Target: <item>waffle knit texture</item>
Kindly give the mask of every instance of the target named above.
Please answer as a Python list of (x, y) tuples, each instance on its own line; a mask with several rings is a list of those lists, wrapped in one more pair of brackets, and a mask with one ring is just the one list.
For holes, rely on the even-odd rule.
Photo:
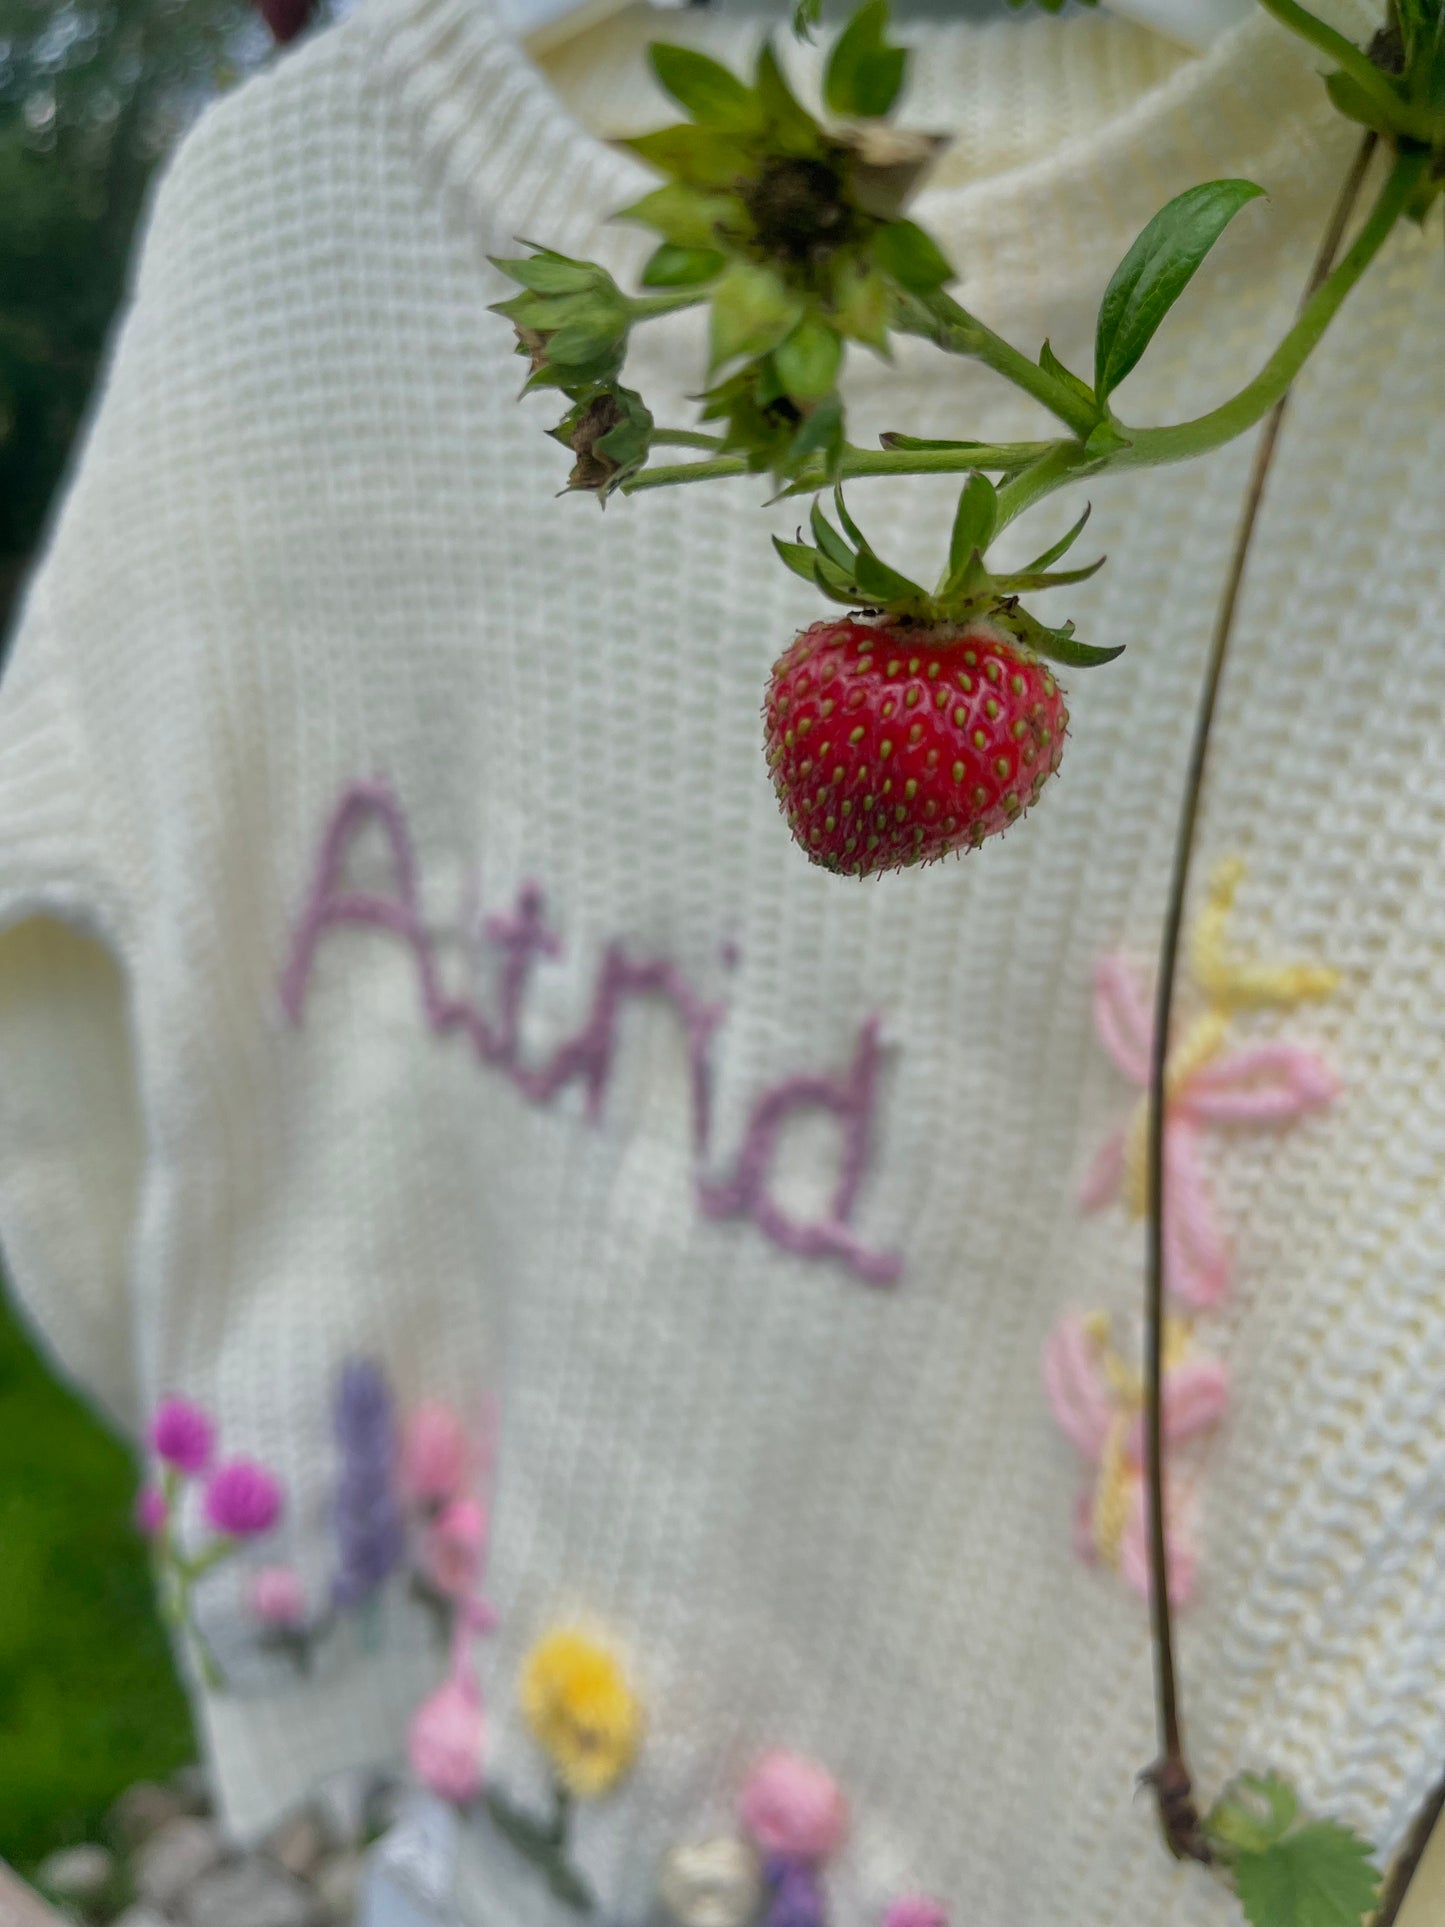
[[(1151, 964), (1197, 685), (1251, 448), (1098, 486), (1092, 532), (1112, 565), (1055, 611), (1126, 657), (1068, 682), (1074, 728), (1061, 775), (1024, 826), (965, 861), (863, 887), (810, 869), (786, 838), (760, 758), (759, 700), (770, 662), (818, 604), (766, 551), (798, 518), (743, 482), (594, 507), (565, 500), (547, 398), (521, 405), (490, 252), (524, 235), (626, 266), (638, 238), (604, 220), (648, 179), (597, 135), (661, 119), (633, 58), (646, 30), (629, 18), (561, 55), (549, 81), (492, 25), (483, 0), (370, 0), (208, 114), (157, 193), (128, 321), (0, 690), (0, 1229), (19, 1293), (66, 1368), (129, 1427), (172, 1389), (214, 1410), (228, 1450), (265, 1458), (287, 1481), (283, 1555), (326, 1593), (334, 1383), (346, 1358), (383, 1359), (402, 1405), (499, 1396), (502, 1435), (488, 1582), (502, 1628), (479, 1652), (493, 1772), (521, 1798), (539, 1797), (540, 1767), (515, 1705), (519, 1656), (550, 1624), (581, 1617), (621, 1645), (648, 1710), (646, 1744), (621, 1791), (577, 1816), (577, 1858), (614, 1919), (641, 1917), (662, 1851), (725, 1825), (746, 1767), (770, 1745), (822, 1760), (848, 1790), (856, 1829), (828, 1884), (841, 1927), (863, 1927), (900, 1890), (939, 1892), (961, 1922), (1223, 1924), (1235, 1903), (1195, 1870), (1168, 1864), (1132, 1778), (1152, 1755), (1150, 1646), (1138, 1602), (1070, 1556), (1076, 1471), (1039, 1392), (1039, 1350), (1065, 1305), (1132, 1305), (1142, 1241), (1118, 1213), (1080, 1223), (1076, 1180), (1132, 1101), (1091, 1035), (1090, 973), (1105, 950)], [(1258, 954), (1317, 957), (1344, 974), (1308, 1025), (1346, 1095), (1295, 1130), (1207, 1147), (1239, 1281), (1210, 1338), (1234, 1374), (1230, 1417), (1209, 1446), (1198, 1599), (1182, 1635), (1192, 1746), (1206, 1788), (1237, 1767), (1276, 1768), (1388, 1849), (1445, 1759), (1444, 1187), (1445, 771), (1439, 238), (1396, 236), (1309, 366), (1278, 462), (1226, 684), (1200, 853), (1246, 858), (1233, 932)], [(1285, 327), (1353, 145), (1303, 51), (1259, 17), (1196, 60), (1116, 18), (928, 30), (911, 117), (961, 134), (920, 211), (961, 269), (963, 299), (1005, 335), (1088, 367), (1096, 299), (1132, 235), (1170, 194), (1217, 174), (1264, 183), (1119, 403), (1132, 420), (1185, 419), (1234, 391)], [(521, 1010), (522, 1058), (539, 1063), (583, 1023), (607, 946), (666, 961), (714, 1005), (711, 1173), (729, 1171), (758, 1092), (797, 1072), (842, 1074), (870, 1013), (883, 1023), (875, 1126), (853, 1228), (905, 1262), (891, 1289), (698, 1210), (686, 1034), (666, 1002), (628, 1001), (596, 1123), (575, 1084), (544, 1108), (423, 1019), (414, 957), (393, 935), (345, 926), (323, 934), (297, 1027), (277, 991), (330, 812), (356, 779), (385, 780), (405, 810), (440, 971), (464, 981), (463, 922), (539, 883), (561, 953), (536, 964)], [(407, 1716), (439, 1676), (422, 1616), (403, 1608), (312, 1680), (197, 1700), (230, 1822), (255, 1831), (329, 1769), (402, 1751)], [(854, 356), (852, 429), (1014, 438), (1041, 431), (1029, 405), (981, 371), (906, 344), (891, 375)], [(852, 492), (877, 546), (910, 571), (937, 567), (956, 490), (923, 480)], [(508, 1849), (477, 1836), (466, 1904), (486, 1927), (564, 1920)], [(662, 420), (680, 421), (702, 354), (687, 316), (643, 334), (634, 375)], [(838, 1181), (837, 1129), (824, 1117), (789, 1129), (771, 1182), (803, 1218)], [(241, 1561), (197, 1598), (218, 1645), (241, 1600)], [(395, 890), (375, 824), (346, 859), (355, 886)], [(1039, 548), (1080, 506), (1059, 502), (1019, 536)]]

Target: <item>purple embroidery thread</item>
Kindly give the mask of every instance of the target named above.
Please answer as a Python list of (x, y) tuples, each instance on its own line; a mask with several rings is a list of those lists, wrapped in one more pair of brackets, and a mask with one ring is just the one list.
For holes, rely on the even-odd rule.
[[(727, 1006), (701, 1002), (676, 966), (663, 959), (634, 961), (615, 943), (604, 954), (589, 1013), (579, 1033), (563, 1042), (545, 1065), (530, 1069), (520, 1062), (521, 1003), (536, 960), (560, 954), (560, 940), (545, 926), (543, 892), (533, 883), (523, 887), (514, 914), (487, 918), (482, 933), (504, 953), (499, 990), (500, 1023), (494, 1025), (468, 996), (449, 997), (440, 982), (433, 937), (422, 918), (415, 858), (404, 814), (389, 784), (362, 780), (347, 787), (326, 829), (310, 891), (279, 988), (289, 1022), (299, 1026), (319, 944), (328, 929), (348, 925), (386, 930), (412, 950), (425, 1020), (438, 1037), (462, 1031), (480, 1061), (502, 1071), (528, 1100), (544, 1105), (573, 1080), (583, 1081), (588, 1120), (600, 1118), (611, 1071), (620, 1006), (629, 995), (662, 995), (673, 1005), (688, 1039), (697, 1202), (708, 1218), (748, 1217), (777, 1246), (803, 1258), (840, 1260), (868, 1284), (895, 1284), (904, 1269), (901, 1254), (873, 1250), (857, 1237), (849, 1223), (868, 1163), (880, 1056), (879, 1021), (870, 1018), (861, 1028), (852, 1064), (843, 1076), (797, 1075), (763, 1092), (755, 1102), (733, 1175), (723, 1181), (710, 1181), (700, 1170), (711, 1136), (711, 1043)], [(843, 1131), (842, 1169), (827, 1219), (809, 1223), (790, 1216), (768, 1190), (768, 1178), (781, 1130), (791, 1114), (808, 1108), (830, 1111)], [(370, 819), (379, 822), (390, 847), (396, 887), (391, 896), (345, 888), (342, 872), (351, 841)]]

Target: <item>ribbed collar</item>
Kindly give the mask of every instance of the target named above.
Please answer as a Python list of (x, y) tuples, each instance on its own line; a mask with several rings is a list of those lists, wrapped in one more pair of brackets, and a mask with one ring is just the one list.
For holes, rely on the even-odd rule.
[[(950, 24), (909, 30), (922, 59), (958, 75), (961, 116), (975, 97), (1010, 101), (1036, 126), (1087, 126), (1092, 99), (1104, 104), (1100, 121), (1015, 165), (936, 184), (921, 198), (917, 212), (966, 270), (971, 299), (1004, 302), (1026, 290), (1060, 300), (1101, 282), (1142, 224), (1175, 192), (1213, 176), (1242, 175), (1264, 183), (1286, 221), (1314, 207), (1332, 188), (1354, 135), (1326, 101), (1316, 57), (1261, 13), (1229, 33), (1205, 56), (1159, 67), (1164, 78), (1120, 102), (1117, 35), (1141, 31), (1086, 16), (1075, 23), (1038, 17), (989, 25)], [(656, 182), (644, 169), (579, 123), (497, 17), (490, 0), (370, 0), (379, 82), (396, 91), (413, 119), (429, 172), (487, 237), (523, 235), (607, 254), (597, 235), (611, 213)], [(1361, 41), (1377, 23), (1384, 0), (1325, 0), (1320, 10)], [(656, 124), (660, 118), (639, 74), (636, 125)], [(658, 37), (677, 37), (676, 15), (658, 17)], [(625, 120), (631, 99), (609, 101), (609, 119)], [(1260, 246), (1279, 245), (1279, 227)]]

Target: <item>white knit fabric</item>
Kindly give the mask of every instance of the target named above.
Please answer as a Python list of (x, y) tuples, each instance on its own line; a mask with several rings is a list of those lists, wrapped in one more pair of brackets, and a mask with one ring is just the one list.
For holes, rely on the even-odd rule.
[[(1056, 609), (1127, 656), (1069, 684), (1074, 728), (1060, 779), (1023, 826), (965, 862), (860, 887), (809, 868), (787, 840), (761, 763), (758, 710), (769, 663), (815, 602), (767, 553), (797, 506), (760, 512), (756, 483), (659, 493), (608, 508), (564, 500), (547, 399), (521, 405), (488, 254), (522, 234), (624, 263), (636, 240), (603, 220), (644, 177), (579, 123), (473, 0), (375, 0), (209, 114), (161, 187), (113, 370), (0, 688), (0, 1229), (19, 1291), (64, 1364), (128, 1425), (171, 1388), (214, 1406), (228, 1444), (276, 1463), (291, 1493), (282, 1546), (319, 1590), (328, 1571), (329, 1397), (340, 1360), (382, 1358), (405, 1398), (501, 1396), (503, 1443), (489, 1583), (503, 1626), (481, 1649), (493, 1771), (525, 1797), (540, 1775), (512, 1690), (519, 1655), (552, 1622), (582, 1613), (625, 1647), (648, 1707), (648, 1743), (623, 1790), (580, 1816), (578, 1856), (616, 1920), (642, 1917), (659, 1853), (724, 1824), (744, 1767), (773, 1743), (825, 1761), (852, 1798), (856, 1831), (829, 1884), (839, 1927), (862, 1927), (905, 1885), (942, 1893), (959, 1923), (1225, 1923), (1235, 1903), (1197, 1870), (1168, 1864), (1132, 1778), (1152, 1755), (1149, 1639), (1139, 1601), (1070, 1553), (1077, 1470), (1039, 1394), (1040, 1345), (1064, 1306), (1134, 1303), (1141, 1241), (1117, 1213), (1080, 1223), (1077, 1176), (1132, 1100), (1092, 1037), (1088, 985), (1102, 950), (1152, 959), (1201, 658), (1250, 450), (1098, 486), (1092, 533), (1111, 565)], [(1202, 1781), (1273, 1765), (1388, 1848), (1445, 1759), (1444, 1038), (1442, 1034), (1445, 378), (1438, 234), (1394, 238), (1307, 371), (1275, 475), (1224, 699), (1200, 852), (1248, 859), (1234, 930), (1242, 948), (1334, 962), (1343, 988), (1300, 1020), (1344, 1080), (1344, 1100), (1304, 1126), (1210, 1145), (1239, 1280), (1214, 1333), (1235, 1385), (1203, 1482), (1200, 1595), (1182, 1636), (1189, 1736)], [(965, 300), (1010, 338), (1088, 366), (1093, 308), (1115, 260), (1169, 193), (1221, 173), (1265, 184), (1119, 401), (1131, 420), (1183, 419), (1233, 391), (1286, 323), (1354, 137), (1330, 112), (1308, 56), (1259, 18), (1195, 61), (1125, 22), (1092, 16), (938, 32), (921, 67), (915, 117), (962, 133), (922, 212), (961, 268)], [(385, 778), (406, 808), (434, 928), (540, 881), (565, 952), (534, 972), (523, 1028), (532, 1061), (581, 1024), (607, 944), (667, 959), (728, 1012), (714, 1039), (713, 1174), (727, 1170), (757, 1092), (792, 1071), (843, 1071), (870, 1011), (888, 1042), (859, 1235), (907, 1260), (892, 1291), (700, 1215), (692, 1179), (684, 1035), (666, 1005), (628, 1007), (601, 1122), (587, 1123), (576, 1087), (545, 1110), (423, 1023), (412, 957), (391, 936), (347, 928), (323, 936), (301, 1025), (283, 1021), (277, 987), (326, 821), (346, 784)], [(437, 1674), (419, 1615), (397, 1600), (375, 1652), (343, 1643), (316, 1682), (199, 1700), (232, 1823), (255, 1830), (325, 1770), (400, 1750), (406, 1714)], [(1009, 389), (910, 345), (893, 375), (857, 358), (854, 427), (1014, 437), (1037, 426)], [(936, 567), (955, 491), (922, 481), (856, 489), (853, 505), (886, 554)], [(478, 1837), (467, 1906), (486, 1927), (537, 1927), (555, 1912), (507, 1848)], [(634, 372), (662, 420), (698, 385), (698, 331), (686, 316), (643, 336)], [(794, 1132), (777, 1186), (806, 1215), (836, 1179), (835, 1132)], [(647, 124), (657, 103), (615, 66), (571, 76), (613, 124)], [(347, 875), (390, 889), (383, 845), (369, 832)], [(236, 1618), (237, 1578), (206, 1582), (216, 1637)], [(1079, 504), (1038, 517), (1039, 547)]]

